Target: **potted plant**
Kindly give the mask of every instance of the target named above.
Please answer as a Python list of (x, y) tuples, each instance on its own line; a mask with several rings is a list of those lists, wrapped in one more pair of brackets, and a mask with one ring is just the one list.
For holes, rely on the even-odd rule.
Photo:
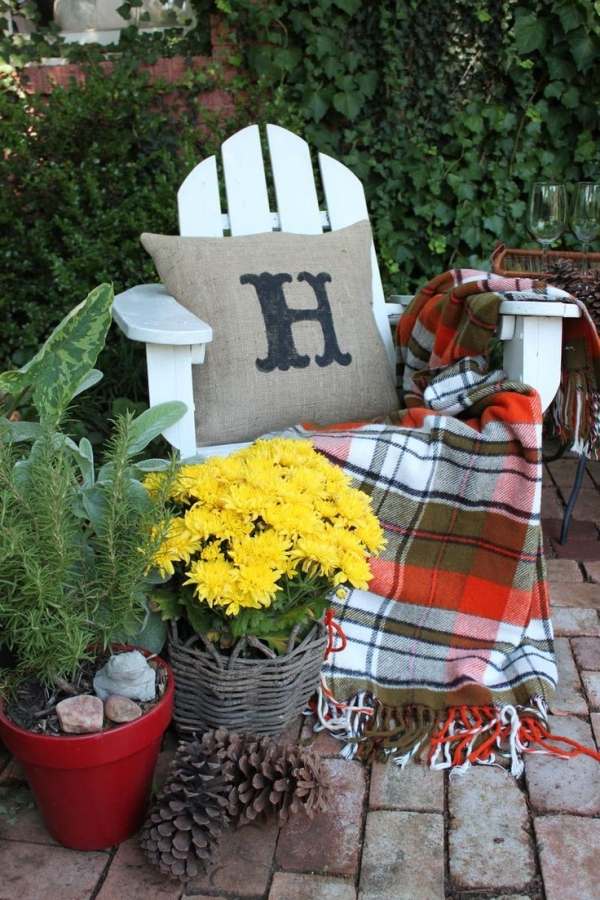
[[(366, 494), (352, 487), (348, 477), (316, 451), (308, 441), (278, 438), (258, 441), (226, 458), (216, 457), (200, 464), (182, 465), (168, 494), (179, 507), (154, 560), (161, 573), (172, 580), (155, 598), (164, 618), (171, 621), (169, 651), (176, 678), (174, 722), (183, 734), (220, 727), (266, 735), (281, 732), (300, 713), (317, 686), (327, 638), (322, 619), (333, 590), (343, 594), (348, 586), (366, 588), (371, 576), (368, 558), (383, 546), (383, 534)], [(144, 482), (151, 492), (161, 490), (165, 475), (152, 472)]]
[[(153, 408), (134, 419), (129, 413), (117, 420), (101, 468), (95, 465), (91, 443), (84, 437), (76, 445), (60, 427), (71, 398), (101, 377), (93, 367), (110, 323), (112, 288), (103, 284), (63, 320), (36, 356), (20, 370), (0, 375), (0, 392), (17, 397), (29, 392), (40, 421), (20, 422), (0, 419), (0, 582), (0, 641), (9, 652), (11, 663), (1, 671), (0, 737), (22, 764), (49, 832), (64, 845), (78, 849), (100, 849), (127, 839), (141, 824), (162, 736), (171, 718), (174, 682), (166, 662), (154, 657), (152, 670), (138, 654), (122, 655), (142, 668), (147, 690), (144, 704), (112, 700), (111, 712), (98, 696), (97, 668), (114, 663), (117, 651), (131, 649), (119, 645), (138, 643), (151, 618), (149, 603), (155, 581), (150, 566), (168, 526), (168, 487), (175, 463), (135, 460), (151, 440), (185, 411), (185, 404), (175, 403)], [(156, 467), (164, 468), (164, 491), (150, 494), (139, 480)]]

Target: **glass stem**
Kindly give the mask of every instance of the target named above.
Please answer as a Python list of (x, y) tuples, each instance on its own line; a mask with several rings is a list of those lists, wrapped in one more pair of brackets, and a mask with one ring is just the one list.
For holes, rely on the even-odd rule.
[(543, 241), (542, 246), (542, 254), (541, 265), (542, 273), (546, 274), (548, 263), (548, 250), (549, 244)]
[(589, 255), (588, 257), (589, 250), (589, 246), (590, 246), (588, 242), (582, 242), (583, 251), (584, 255), (583, 266), (584, 271), (587, 271), (589, 268)]

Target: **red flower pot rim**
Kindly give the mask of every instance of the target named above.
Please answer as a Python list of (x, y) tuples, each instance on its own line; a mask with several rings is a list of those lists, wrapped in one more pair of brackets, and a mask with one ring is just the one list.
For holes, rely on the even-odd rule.
[(146, 723), (157, 717), (162, 717), (164, 702), (174, 696), (174, 676), (171, 666), (160, 656), (142, 648), (128, 645), (114, 645), (112, 649), (121, 652), (127, 652), (136, 649), (148, 658), (156, 659), (158, 664), (167, 671), (167, 684), (162, 696), (155, 698), (154, 706), (137, 719), (123, 723), (114, 723), (112, 727), (98, 732), (86, 734), (72, 734), (48, 735), (36, 733), (17, 724), (6, 713), (4, 700), (0, 695), (0, 720), (4, 727), (11, 729), (18, 734), (27, 735), (34, 739), (38, 739), (49, 742), (77, 741), (83, 743), (91, 744), (116, 733), (137, 726), (142, 720)]

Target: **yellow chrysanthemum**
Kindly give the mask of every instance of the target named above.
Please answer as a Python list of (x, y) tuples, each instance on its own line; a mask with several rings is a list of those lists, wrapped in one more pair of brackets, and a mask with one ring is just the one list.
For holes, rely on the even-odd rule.
[[(191, 584), (199, 601), (222, 608), (231, 617), (244, 608), (267, 608), (286, 581), (301, 572), (327, 579), (332, 589), (343, 592), (342, 584), (366, 588), (370, 577), (367, 555), (378, 551), (384, 545), (383, 532), (370, 507), (369, 496), (353, 488), (349, 476), (316, 451), (309, 442), (278, 438), (260, 441), (225, 458), (216, 457), (200, 464), (182, 466), (172, 489), (172, 499), (183, 506), (182, 514), (173, 520), (155, 561), (164, 574), (173, 574), (176, 562), (187, 564), (187, 584)], [(161, 473), (152, 473), (145, 481), (149, 490), (157, 490), (161, 482)]]

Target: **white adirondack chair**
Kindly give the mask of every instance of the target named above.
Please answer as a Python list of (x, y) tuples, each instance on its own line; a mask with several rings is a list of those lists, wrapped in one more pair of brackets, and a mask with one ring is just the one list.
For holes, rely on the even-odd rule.
[[(311, 235), (348, 226), (369, 217), (363, 187), (350, 169), (323, 153), (317, 154), (327, 210), (320, 211), (309, 147), (303, 139), (276, 125), (266, 126), (271, 172), (275, 188), (277, 211), (270, 211), (265, 170), (258, 125), (251, 125), (226, 140), (221, 148), (228, 212), (221, 211), (216, 156), (205, 159), (190, 172), (178, 191), (179, 232), (184, 236), (246, 235), (274, 230)], [(186, 403), (189, 411), (178, 423), (165, 431), (164, 436), (185, 457), (196, 455), (224, 455), (245, 444), (227, 444), (200, 447), (196, 446), (195, 415), (203, 413), (195, 408), (192, 384), (192, 366), (203, 363), (206, 345), (212, 340), (212, 323), (205, 323), (182, 307), (158, 283), (133, 287), (114, 298), (113, 318), (128, 338), (146, 343), (150, 406), (176, 398)], [(506, 302), (501, 307), (500, 337), (504, 342), (504, 366), (510, 377), (528, 384), (538, 389), (545, 410), (558, 390), (560, 377), (562, 318), (579, 316), (579, 309), (566, 303)], [(375, 252), (372, 247), (373, 293), (373, 312), (392, 366), (396, 364), (390, 324), (397, 320), (410, 297), (396, 295), (385, 300)]]

